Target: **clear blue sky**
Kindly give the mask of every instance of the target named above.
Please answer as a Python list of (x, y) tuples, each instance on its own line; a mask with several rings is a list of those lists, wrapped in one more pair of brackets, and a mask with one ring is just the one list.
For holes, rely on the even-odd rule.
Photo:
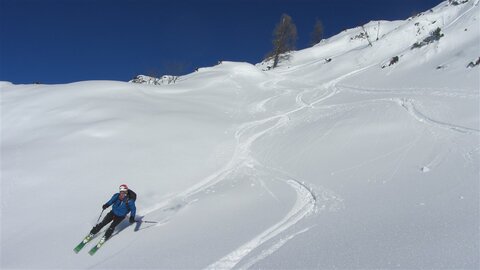
[(138, 74), (155, 73), (162, 74), (170, 63), (183, 63), (187, 65), (187, 74), (197, 67), (212, 66), (219, 60), (241, 61), (259, 63), (271, 48), (272, 32), (282, 13), (287, 13), (292, 17), (299, 34), (297, 49), (308, 47), (310, 33), (317, 17), (323, 22), (326, 37), (334, 35), (345, 29), (361, 25), (369, 21), (382, 19), (391, 20), (408, 18), (414, 12), (422, 12), (440, 4), (441, 0), (232, 0), (175, 1), (132, 0), (0, 0), (0, 79), (17, 83), (64, 83), (85, 80), (117, 80), (126, 81)]

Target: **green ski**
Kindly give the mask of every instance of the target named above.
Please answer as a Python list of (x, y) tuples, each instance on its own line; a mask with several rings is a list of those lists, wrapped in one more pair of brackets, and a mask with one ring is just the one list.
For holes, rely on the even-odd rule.
[(90, 234), (88, 235), (74, 248), (74, 252), (77, 253), (93, 238), (93, 235)]
[(89, 252), (89, 254), (93, 256), (101, 247), (106, 241), (105, 236), (103, 236), (100, 240)]

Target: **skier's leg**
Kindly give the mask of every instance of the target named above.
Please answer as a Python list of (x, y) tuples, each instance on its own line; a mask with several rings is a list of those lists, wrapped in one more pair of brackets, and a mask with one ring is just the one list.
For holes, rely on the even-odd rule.
[(94, 226), (90, 232), (91, 234), (95, 234), (99, 232), (102, 228), (113, 220), (114, 215), (112, 211), (110, 211), (104, 218), (102, 221), (95, 226)]
[(113, 233), (115, 228), (125, 217), (126, 216), (119, 217), (114, 215), (113, 217), (113, 221), (110, 225), (108, 229), (106, 230), (105, 237), (106, 239), (110, 238), (110, 237)]

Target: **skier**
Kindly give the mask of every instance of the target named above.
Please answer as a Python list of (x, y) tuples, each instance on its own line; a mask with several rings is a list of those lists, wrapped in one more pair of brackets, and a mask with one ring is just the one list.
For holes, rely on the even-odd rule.
[(111, 222), (112, 222), (108, 229), (106, 231), (103, 240), (105, 241), (110, 238), (115, 228), (126, 216), (130, 211), (130, 217), (129, 222), (134, 224), (135, 220), (136, 209), (135, 205), (136, 195), (132, 190), (129, 190), (127, 184), (122, 184), (119, 188), (119, 193), (115, 193), (109, 201), (102, 206), (103, 210), (104, 210), (113, 205), (111, 211), (105, 216), (103, 220), (91, 229), (90, 234), (90, 238), (100, 231), (104, 226)]

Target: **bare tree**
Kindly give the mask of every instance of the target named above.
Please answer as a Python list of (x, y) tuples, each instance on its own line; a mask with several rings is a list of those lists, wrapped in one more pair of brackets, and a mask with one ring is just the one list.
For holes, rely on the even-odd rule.
[(318, 43), (322, 40), (324, 31), (324, 29), (322, 21), (317, 18), (312, 32), (311, 34), (311, 38), (310, 45), (312, 46)]
[(274, 38), (272, 42), (273, 44), (273, 49), (269, 56), (274, 58), (273, 68), (277, 67), (278, 63), (280, 59), (280, 55), (295, 49), (295, 46), (297, 38), (297, 30), (295, 25), (291, 17), (286, 14), (282, 14), (280, 21), (276, 26), (273, 33)]
[(363, 25), (362, 24), (362, 29), (367, 40), (369, 44), (369, 46), (373, 47), (372, 46), (372, 42), (371, 44), (370, 38), (368, 34), (368, 33)]

